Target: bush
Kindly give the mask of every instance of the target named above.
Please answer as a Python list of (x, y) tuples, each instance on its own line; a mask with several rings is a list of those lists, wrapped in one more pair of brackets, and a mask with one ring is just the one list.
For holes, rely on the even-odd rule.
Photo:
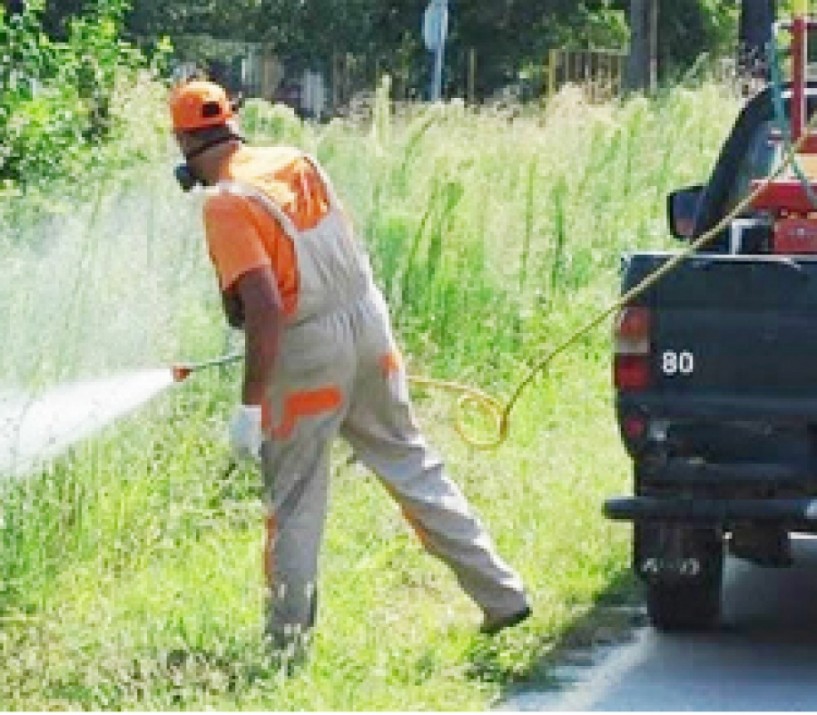
[(281, 104), (273, 104), (263, 99), (249, 99), (242, 108), (241, 115), (242, 131), (252, 140), (257, 141), (266, 140), (278, 143), (287, 143), (302, 146), (304, 138), (304, 129), (303, 124), (291, 107)]
[(0, 154), (0, 182), (6, 185), (38, 183), (69, 174), (88, 148), (109, 134), (111, 127), (110, 102), (120, 76), (146, 65), (145, 59), (138, 51), (119, 39), (120, 17), (125, 0), (109, 0), (101, 3), (94, 14), (70, 20), (68, 40), (64, 42), (53, 41), (43, 32), (38, 7), (30, 7), (20, 14), (7, 16), (0, 5), (0, 46), (5, 49), (0, 56), (0, 133), (5, 137)]

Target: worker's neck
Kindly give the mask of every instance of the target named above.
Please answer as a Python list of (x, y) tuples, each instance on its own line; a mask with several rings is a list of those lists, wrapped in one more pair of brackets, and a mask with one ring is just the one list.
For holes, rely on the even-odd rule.
[(233, 154), (234, 154), (241, 148), (241, 141), (238, 139), (232, 139), (213, 146), (192, 160), (193, 169), (206, 185), (211, 186), (216, 184), (222, 177), (222, 168)]

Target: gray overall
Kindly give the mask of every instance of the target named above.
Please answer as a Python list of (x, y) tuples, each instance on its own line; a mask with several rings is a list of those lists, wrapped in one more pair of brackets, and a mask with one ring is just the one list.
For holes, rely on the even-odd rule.
[(283, 330), (280, 351), (268, 391), (272, 427), (262, 449), (267, 525), (265, 567), (269, 588), (268, 635), (279, 648), (306, 634), (315, 622), (318, 556), (327, 507), (331, 444), (338, 432), (349, 443), (358, 459), (373, 471), (397, 502), (426, 549), (451, 567), (461, 586), (490, 619), (521, 611), (528, 604), (520, 577), (498, 556), (483, 525), (473, 516), (461, 491), (445, 474), (442, 461), (429, 448), (418, 429), (409, 401), (406, 375), (395, 344), (386, 305), (373, 281), (367, 257), (358, 244), (329, 181), (315, 161), (310, 161), (321, 175), (330, 205), (327, 213), (313, 229), (299, 231), (279, 206), (257, 189), (233, 182), (221, 182), (217, 188), (260, 203), (294, 243), (299, 282), (297, 309)]

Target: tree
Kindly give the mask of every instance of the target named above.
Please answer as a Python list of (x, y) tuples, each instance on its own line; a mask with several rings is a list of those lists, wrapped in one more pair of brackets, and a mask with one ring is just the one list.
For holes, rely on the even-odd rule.
[(767, 46), (771, 39), (772, 25), (776, 16), (776, 0), (741, 0), (741, 9), (739, 29), (738, 64), (741, 71), (745, 74), (765, 78), (768, 70), (766, 56)]
[[(127, 27), (132, 34), (147, 38), (204, 33), (218, 38), (266, 43), (291, 66), (327, 67), (336, 53), (352, 53), (384, 68), (400, 67), (421, 85), (426, 84), (429, 60), (420, 38), (421, 17), (428, 0), (132, 0), (132, 9), (127, 18)], [(549, 49), (556, 47), (591, 48), (615, 48), (627, 45), (627, 18), (632, 3), (655, 9), (659, 0), (449, 0), (451, 18), (446, 56), (447, 88), (460, 93), (466, 74), (465, 56), (475, 48), (478, 60), (478, 95), (486, 96), (499, 87), (517, 80), (521, 68), (542, 66)], [(664, 0), (658, 20), (661, 42), (648, 67), (660, 62), (663, 70), (691, 66), (703, 51), (719, 52), (734, 42), (737, 14), (734, 0)], [(61, 7), (81, 0), (58, 0)]]
[(24, 0), (3, 0), (3, 4), (6, 10), (9, 15), (18, 15), (23, 13), (26, 8)]
[(83, 13), (87, 4), (86, 0), (46, 0), (41, 17), (41, 21), (44, 30), (52, 39), (67, 40), (69, 33), (69, 26), (71, 18), (79, 16)]
[(630, 0), (630, 21), (631, 35), (627, 79), (628, 86), (631, 90), (653, 92), (657, 84), (658, 19), (659, 13), (658, 0)]

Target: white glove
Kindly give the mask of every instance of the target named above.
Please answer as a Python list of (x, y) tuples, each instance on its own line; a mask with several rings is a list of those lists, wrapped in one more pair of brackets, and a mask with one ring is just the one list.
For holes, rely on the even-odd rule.
[(242, 405), (235, 410), (229, 425), (229, 434), (231, 447), (234, 455), (238, 460), (248, 460), (259, 461), (261, 448), (263, 440), (262, 423), (262, 411), (259, 405)]

